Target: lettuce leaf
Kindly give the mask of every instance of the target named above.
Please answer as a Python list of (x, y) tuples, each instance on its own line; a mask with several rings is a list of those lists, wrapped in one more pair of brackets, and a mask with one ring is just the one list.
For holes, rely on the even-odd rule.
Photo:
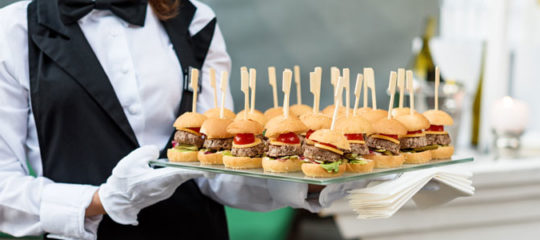
[(336, 162), (324, 163), (320, 164), (320, 166), (326, 170), (326, 171), (330, 173), (334, 172), (335, 173), (339, 171), (339, 167), (341, 163), (341, 161), (334, 161)]
[(198, 151), (198, 150), (197, 146), (193, 145), (180, 144), (180, 145), (175, 146), (174, 149), (182, 152), (194, 151)]
[(348, 161), (350, 162), (348, 163), (355, 164), (361, 164), (363, 165), (368, 163), (368, 161), (362, 158), (356, 158)]
[(226, 150), (221, 152), (223, 156), (233, 156), (231, 152), (232, 151)]

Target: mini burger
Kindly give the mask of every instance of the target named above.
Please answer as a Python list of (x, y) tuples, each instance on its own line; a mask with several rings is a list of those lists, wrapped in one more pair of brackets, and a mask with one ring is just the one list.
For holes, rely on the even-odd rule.
[[(264, 113), (264, 117), (265, 116), (267, 120), (269, 120), (273, 118), (278, 116), (283, 115), (283, 108), (281, 107), (273, 107), (275, 108), (271, 108), (267, 109)], [(294, 115), (289, 109), (289, 116)]]
[[(214, 108), (209, 110), (208, 110), (202, 115), (204, 115), (208, 118), (220, 118), (220, 113), (221, 109), (219, 108)], [(225, 108), (224, 111), (224, 118), (230, 119), (234, 119), (236, 116), (236, 114), (232, 111), (228, 109)]]
[(399, 136), (405, 135), (407, 131), (406, 127), (397, 120), (393, 119), (382, 118), (371, 125), (374, 134), (369, 135), (366, 140), (366, 143), (370, 150), (370, 154), (364, 157), (375, 161), (375, 168), (392, 168), (401, 166), (404, 161), (404, 157), (400, 153), (400, 145)]
[[(406, 107), (401, 107), (403, 108), (393, 108), (392, 111), (392, 117), (396, 118), (402, 115), (409, 114), (410, 114), (410, 108)], [(413, 111), (416, 113), (416, 112), (414, 109)]]
[(378, 109), (372, 109), (372, 110), (361, 113), (359, 115), (373, 124), (374, 123), (383, 118), (387, 117), (388, 113), (386, 110)]
[(225, 119), (215, 118), (209, 118), (205, 120), (201, 127), (200, 132), (205, 135), (203, 147), (198, 153), (198, 160), (203, 164), (223, 164), (222, 158), (223, 156), (223, 151), (230, 151), (232, 146), (233, 138), (233, 134), (226, 131), (226, 127), (233, 121), (231, 119), (223, 118)]
[[(332, 117), (334, 112), (335, 106), (334, 104), (328, 106), (322, 110), (322, 113), (327, 115), (331, 117)], [(350, 112), (348, 113), (352, 113), (352, 110), (350, 109), (348, 109), (344, 106), (340, 106), (338, 109), (338, 116), (345, 115), (347, 110), (348, 111)]]
[(304, 151), (303, 158), (304, 162), (301, 167), (304, 174), (309, 177), (324, 177), (324, 178), (341, 176), (346, 170), (346, 164), (343, 156), (345, 151), (350, 151), (349, 143), (341, 132), (327, 129), (323, 129), (315, 131), (308, 137), (312, 144), (307, 144)]
[(430, 123), (430, 127), (425, 131), (426, 134), (427, 144), (436, 148), (431, 151), (432, 155), (432, 159), (450, 159), (454, 152), (454, 147), (450, 145), (451, 143), (451, 139), (447, 132), (443, 129), (445, 125), (452, 125), (453, 121), (452, 117), (445, 112), (438, 110), (430, 110), (423, 113), (424, 116), (428, 119)]
[(351, 116), (353, 117), (339, 119), (336, 123), (336, 130), (340, 131), (346, 137), (351, 149), (350, 151), (346, 151), (344, 155), (348, 161), (347, 166), (347, 171), (350, 172), (360, 173), (363, 172), (370, 172), (374, 169), (375, 162), (372, 160), (364, 158), (365, 155), (369, 155), (370, 153), (369, 149), (365, 143), (364, 139), (366, 135), (370, 134), (372, 131), (371, 124), (365, 119), (359, 116)]
[(290, 111), (296, 116), (300, 116), (313, 111), (311, 107), (307, 105), (303, 104), (296, 104), (291, 106), (290, 107)]
[[(247, 118), (258, 122), (259, 123), (263, 126), (266, 124), (267, 120), (264, 114), (257, 110), (255, 110), (252, 112), (248, 111), (248, 116)], [(242, 120), (244, 117), (244, 110), (237, 114), (235, 120)]]
[(239, 169), (260, 168), (262, 165), (262, 156), (264, 152), (265, 145), (261, 138), (261, 136), (263, 129), (262, 125), (255, 121), (251, 120), (245, 120), (236, 120), (227, 126), (227, 132), (234, 135), (231, 151), (230, 152), (226, 151), (223, 152), (223, 164), (229, 168)]
[(410, 111), (409, 114), (404, 114), (397, 117), (396, 119), (404, 125), (407, 129), (407, 134), (400, 137), (400, 150), (402, 154), (405, 158), (405, 163), (414, 164), (427, 162), (431, 160), (431, 150), (437, 147), (428, 146), (426, 136), (424, 132), (425, 129), (429, 128), (430, 124), (427, 118), (421, 114), (417, 113), (410, 114)]
[(291, 172), (300, 171), (302, 163), (300, 156), (303, 152), (302, 151), (301, 140), (298, 135), (299, 133), (306, 132), (307, 128), (299, 119), (290, 117), (286, 118), (280, 117), (276, 117), (275, 119), (279, 118), (279, 120), (274, 121), (269, 125), (268, 125), (264, 136), (268, 138), (268, 149), (265, 156), (262, 160), (263, 170), (271, 172)]
[(177, 130), (174, 136), (173, 147), (167, 150), (167, 156), (170, 161), (175, 162), (192, 162), (197, 161), (198, 150), (201, 148), (204, 142), (203, 136), (200, 132), (201, 125), (207, 118), (202, 114), (194, 112), (186, 112), (176, 119), (173, 125)]

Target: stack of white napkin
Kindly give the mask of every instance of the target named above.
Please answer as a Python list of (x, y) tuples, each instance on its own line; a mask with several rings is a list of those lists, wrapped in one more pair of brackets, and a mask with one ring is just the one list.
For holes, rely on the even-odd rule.
[(475, 190), (470, 179), (473, 176), (471, 172), (461, 168), (451, 167), (436, 168), (404, 173), (399, 177), (393, 180), (373, 182), (365, 188), (350, 191), (348, 197), (350, 207), (358, 214), (358, 218), (365, 219), (388, 218), (397, 212), (412, 197), (418, 207), (424, 208), (445, 203), (459, 197), (473, 195)]

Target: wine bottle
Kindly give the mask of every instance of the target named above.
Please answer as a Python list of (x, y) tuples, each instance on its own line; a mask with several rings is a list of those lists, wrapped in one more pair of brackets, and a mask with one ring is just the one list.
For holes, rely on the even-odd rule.
[[(432, 56), (429, 44), (431, 40), (435, 34), (436, 28), (436, 19), (431, 16), (427, 18), (424, 31), (422, 38), (422, 45), (421, 49), (418, 53), (413, 59), (413, 69), (415, 73), (415, 76), (418, 80), (423, 81), (434, 82), (435, 76), (435, 65)], [(443, 82), (444, 80), (441, 75), (440, 81)]]
[(482, 47), (482, 55), (481, 66), (477, 89), (476, 88), (472, 109), (472, 122), (471, 141), (471, 145), (474, 147), (478, 146), (480, 126), (481, 107), (482, 89), (484, 75), (484, 71), (486, 58), (486, 43), (484, 43)]

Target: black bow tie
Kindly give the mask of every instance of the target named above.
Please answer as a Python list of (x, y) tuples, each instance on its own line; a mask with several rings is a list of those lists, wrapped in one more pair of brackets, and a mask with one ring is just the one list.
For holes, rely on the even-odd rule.
[(109, 10), (117, 16), (129, 23), (136, 25), (143, 26), (146, 14), (147, 0), (58, 0), (59, 9), (63, 22), (67, 24), (74, 23), (86, 15), (94, 9), (103, 10)]

